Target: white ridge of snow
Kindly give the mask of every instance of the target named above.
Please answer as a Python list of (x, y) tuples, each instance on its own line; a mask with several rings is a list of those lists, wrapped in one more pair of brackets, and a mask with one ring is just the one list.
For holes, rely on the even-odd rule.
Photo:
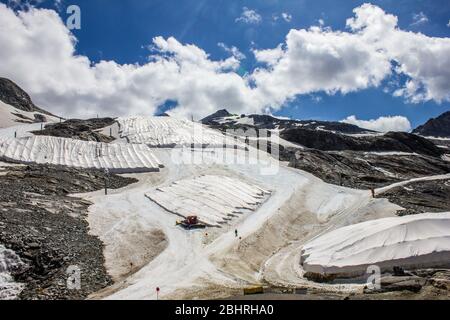
[(303, 246), (301, 254), (301, 261), (304, 271), (322, 274), (337, 274), (343, 276), (358, 276), (366, 273), (368, 266), (376, 265), (385, 271), (396, 266), (408, 268), (446, 267), (450, 265), (450, 212), (445, 213), (430, 213), (399, 217), (386, 218), (368, 221), (338, 229), (320, 236)]
[(231, 148), (236, 144), (239, 148), (244, 148), (243, 144), (235, 141), (232, 137), (227, 136), (218, 131), (209, 128), (201, 124), (190, 121), (177, 119), (170, 117), (129, 117), (127, 118), (118, 118), (118, 122), (120, 126), (119, 131), (121, 138), (126, 138), (129, 143), (136, 144), (145, 144), (151, 147), (161, 147), (165, 148), (172, 147), (189, 147), (193, 144), (197, 146), (221, 147), (225, 144)]
[(79, 168), (108, 169), (114, 173), (158, 171), (163, 166), (148, 147), (144, 145), (118, 144), (109, 144), (55, 137), (45, 136), (34, 136), (22, 138), (7, 138), (0, 136), (0, 158), (15, 162), (27, 164), (31, 163), (60, 165)]
[(254, 211), (258, 206), (264, 202), (266, 197), (270, 192), (235, 179), (223, 176), (205, 175), (196, 178), (177, 181), (166, 187), (161, 187), (151, 192), (146, 194), (147, 197), (168, 211), (184, 217), (194, 215), (198, 216), (200, 220), (212, 226), (218, 227), (222, 224), (225, 224), (238, 214), (243, 214), (245, 209)]
[(431, 176), (416, 178), (399, 182), (383, 187), (379, 188), (375, 190), (376, 194), (379, 195), (392, 189), (397, 187), (406, 185), (411, 183), (425, 181), (439, 180), (443, 180), (450, 179), (450, 174), (445, 174), (443, 175), (439, 175)]
[(420, 155), (416, 153), (412, 153), (396, 151), (388, 151), (386, 152), (364, 152), (364, 155), (368, 155), (373, 154), (371, 155), (389, 156), (395, 155), (402, 156), (408, 156), (412, 155), (416, 156), (420, 156)]
[(25, 264), (21, 261), (20, 257), (15, 254), (14, 251), (7, 249), (2, 245), (0, 245), (0, 300), (12, 300), (17, 299), (18, 296), (24, 288), (26, 286), (23, 284), (14, 282), (10, 272), (17, 268), (21, 268)]
[(441, 137), (429, 136), (425, 136), (419, 135), (422, 137), (427, 139), (436, 140), (446, 141), (450, 141), (450, 137)]

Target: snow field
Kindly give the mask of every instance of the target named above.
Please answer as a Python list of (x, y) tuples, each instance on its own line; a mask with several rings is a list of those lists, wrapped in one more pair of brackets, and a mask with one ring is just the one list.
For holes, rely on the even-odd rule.
[(409, 216), (387, 218), (369, 221), (344, 227), (322, 235), (304, 245), (301, 252), (301, 262), (305, 271), (323, 274), (335, 274), (346, 277), (360, 275), (366, 273), (368, 265), (377, 265), (383, 270), (391, 270), (395, 266), (410, 268), (442, 267), (450, 265), (450, 213), (427, 213)]
[(25, 163), (50, 164), (81, 168), (108, 169), (115, 173), (157, 171), (163, 166), (149, 148), (144, 145), (120, 144), (108, 144), (63, 138), (44, 136), (34, 136), (16, 139), (11, 138), (0, 137), (0, 158), (21, 163)]
[(236, 141), (232, 138), (224, 135), (218, 131), (206, 127), (198, 123), (185, 120), (181, 120), (169, 117), (132, 117), (128, 118), (119, 118), (118, 122), (120, 126), (120, 134), (122, 138), (126, 138), (130, 144), (146, 144), (150, 147), (188, 147), (192, 145), (201, 146), (218, 147), (222, 148), (224, 144), (232, 148), (236, 144), (240, 149), (244, 147), (242, 143)]
[(147, 197), (169, 212), (185, 217), (194, 215), (198, 216), (201, 221), (211, 226), (219, 227), (223, 224), (227, 223), (239, 215), (249, 211), (254, 211), (263, 203), (270, 192), (262, 189), (257, 186), (248, 184), (233, 178), (224, 176), (205, 175), (195, 178), (173, 182), (170, 186), (158, 188), (152, 192), (146, 194)]

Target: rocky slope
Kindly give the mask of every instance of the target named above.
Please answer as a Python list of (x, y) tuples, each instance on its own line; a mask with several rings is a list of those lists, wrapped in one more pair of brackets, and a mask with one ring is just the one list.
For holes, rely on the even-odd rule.
[(360, 137), (355, 137), (324, 131), (314, 131), (309, 129), (297, 128), (283, 131), (280, 135), (284, 139), (299, 144), (308, 148), (316, 149), (324, 151), (342, 151), (347, 150), (354, 151), (377, 152), (395, 152), (414, 153), (436, 157), (442, 156), (445, 152), (434, 144), (426, 139), (416, 135), (402, 132), (389, 132), (383, 135), (368, 136)]
[(418, 214), (428, 212), (450, 212), (450, 179), (445, 180), (412, 182), (406, 185), (394, 188), (380, 195), (379, 197), (388, 198), (390, 202), (397, 204), (406, 209), (398, 212), (399, 215)]
[(428, 120), (425, 124), (420, 126), (413, 131), (413, 133), (424, 136), (439, 137), (443, 137), (450, 138), (450, 111), (447, 111), (438, 117), (433, 119)]
[(259, 129), (282, 130), (297, 128), (306, 128), (312, 130), (322, 130), (351, 134), (375, 133), (374, 131), (363, 129), (351, 124), (336, 122), (309, 120), (291, 120), (278, 118), (270, 115), (259, 115), (255, 114), (251, 115), (233, 115), (224, 109), (218, 111), (211, 115), (201, 120), (202, 123), (216, 129), (223, 131), (230, 129)]
[(60, 123), (48, 124), (43, 130), (31, 132), (34, 133), (32, 134), (58, 137), (69, 138), (87, 141), (92, 141), (108, 143), (114, 141), (113, 137), (103, 134), (98, 131), (115, 123), (115, 120), (111, 118), (95, 118), (86, 120), (72, 119)]
[(12, 106), (20, 110), (28, 112), (38, 112), (46, 114), (51, 115), (50, 113), (36, 106), (32, 101), (29, 95), (16, 84), (12, 81), (6, 78), (0, 77), (0, 100), (7, 104)]
[(14, 126), (23, 123), (31, 123), (54, 122), (59, 121), (59, 118), (40, 108), (35, 105), (28, 94), (13, 82), (8, 79), (0, 77), (0, 128), (4, 128)]
[(289, 166), (309, 172), (327, 182), (352, 188), (366, 189), (384, 186), (400, 181), (427, 176), (445, 174), (450, 173), (450, 162), (434, 157), (419, 155), (395, 155), (347, 151), (323, 151), (311, 149), (304, 149), (280, 147), (280, 161), (289, 161)]
[[(102, 171), (90, 170), (80, 170), (60, 167), (35, 165), (31, 166), (5, 166), (0, 163), (0, 243), (16, 252), (28, 267), (17, 271), (14, 275), (17, 282), (27, 284), (19, 297), (23, 299), (81, 299), (111, 284), (111, 280), (104, 267), (103, 244), (99, 239), (89, 234), (89, 226), (85, 219), (90, 203), (78, 198), (69, 196), (68, 194), (94, 191), (104, 188), (105, 175)], [(81, 290), (68, 290), (66, 284), (68, 276), (66, 272), (69, 266), (76, 266), (81, 269), (82, 285)], [(108, 182), (110, 188), (120, 188), (136, 181), (135, 180), (114, 175), (110, 175)]]

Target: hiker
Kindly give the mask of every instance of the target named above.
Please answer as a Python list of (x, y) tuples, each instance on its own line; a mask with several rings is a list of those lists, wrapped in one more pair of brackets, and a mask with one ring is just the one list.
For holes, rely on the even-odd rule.
[(374, 188), (371, 188), (372, 199), (373, 198), (375, 198), (375, 192)]
[(238, 230), (236, 228), (235, 233), (235, 237), (238, 237)]

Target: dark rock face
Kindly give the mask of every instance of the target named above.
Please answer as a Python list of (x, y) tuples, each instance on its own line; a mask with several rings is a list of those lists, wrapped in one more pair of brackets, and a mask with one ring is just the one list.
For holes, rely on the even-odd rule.
[(424, 125), (420, 126), (412, 132), (419, 135), (427, 136), (440, 137), (450, 137), (450, 111), (447, 111), (438, 117), (427, 121)]
[(92, 141), (108, 143), (114, 140), (114, 138), (95, 131), (114, 124), (115, 120), (111, 118), (95, 118), (93, 119), (83, 120), (73, 119), (60, 123), (50, 124), (45, 126), (44, 130), (31, 132), (36, 135), (54, 136), (57, 137), (69, 138), (87, 141)]
[(279, 146), (279, 159), (282, 161), (288, 161), (291, 167), (303, 170), (314, 175), (328, 183), (354, 188), (365, 189), (382, 187), (400, 181), (427, 176), (445, 174), (450, 173), (450, 163), (439, 158), (420, 155), (382, 155), (370, 153), (350, 151), (324, 151), (313, 149), (303, 149)]
[(7, 104), (8, 104), (20, 110), (30, 112), (40, 112), (51, 115), (47, 112), (34, 105), (29, 95), (17, 85), (9, 79), (4, 78), (0, 78), (0, 100)]
[(448, 292), (450, 289), (450, 270), (446, 269), (419, 269), (417, 270), (411, 271), (399, 276), (387, 274), (382, 276), (380, 280), (380, 288), (365, 288), (364, 293), (375, 296), (379, 293), (400, 292), (420, 293), (417, 298), (435, 299), (443, 294), (443, 298), (448, 297)]
[(446, 212), (450, 211), (450, 179), (445, 180), (439, 180), (415, 182), (399, 187), (393, 188), (379, 196), (383, 198), (388, 198), (390, 202), (397, 204), (407, 210), (397, 212), (399, 215), (418, 214), (428, 212)]
[(341, 151), (346, 150), (372, 152), (397, 152), (416, 153), (430, 156), (439, 157), (445, 153), (443, 149), (439, 148), (431, 142), (426, 139), (416, 135), (402, 132), (390, 132), (383, 135), (360, 137), (355, 137), (324, 131), (298, 128), (296, 129), (287, 129), (279, 135), (284, 139), (302, 145), (308, 148), (316, 149), (324, 151)]
[(226, 109), (222, 109), (208, 116), (201, 120), (201, 123), (206, 124), (214, 124), (215, 121), (213, 120), (220, 118), (231, 116), (231, 115)]
[[(81, 299), (113, 283), (104, 268), (103, 245), (99, 239), (89, 234), (89, 227), (85, 218), (90, 203), (82, 199), (68, 196), (73, 193), (83, 193), (102, 189), (104, 185), (105, 173), (97, 170), (82, 170), (52, 166), (32, 165), (34, 166), (8, 168), (7, 174), (0, 176), (0, 243), (16, 252), (28, 267), (15, 273), (15, 281), (27, 284), (20, 296), (21, 299)], [(68, 274), (66, 273), (69, 266), (78, 266), (81, 271), (81, 290), (69, 290), (66, 285)], [(108, 179), (109, 188), (120, 188), (137, 181), (133, 179), (110, 175)]]

